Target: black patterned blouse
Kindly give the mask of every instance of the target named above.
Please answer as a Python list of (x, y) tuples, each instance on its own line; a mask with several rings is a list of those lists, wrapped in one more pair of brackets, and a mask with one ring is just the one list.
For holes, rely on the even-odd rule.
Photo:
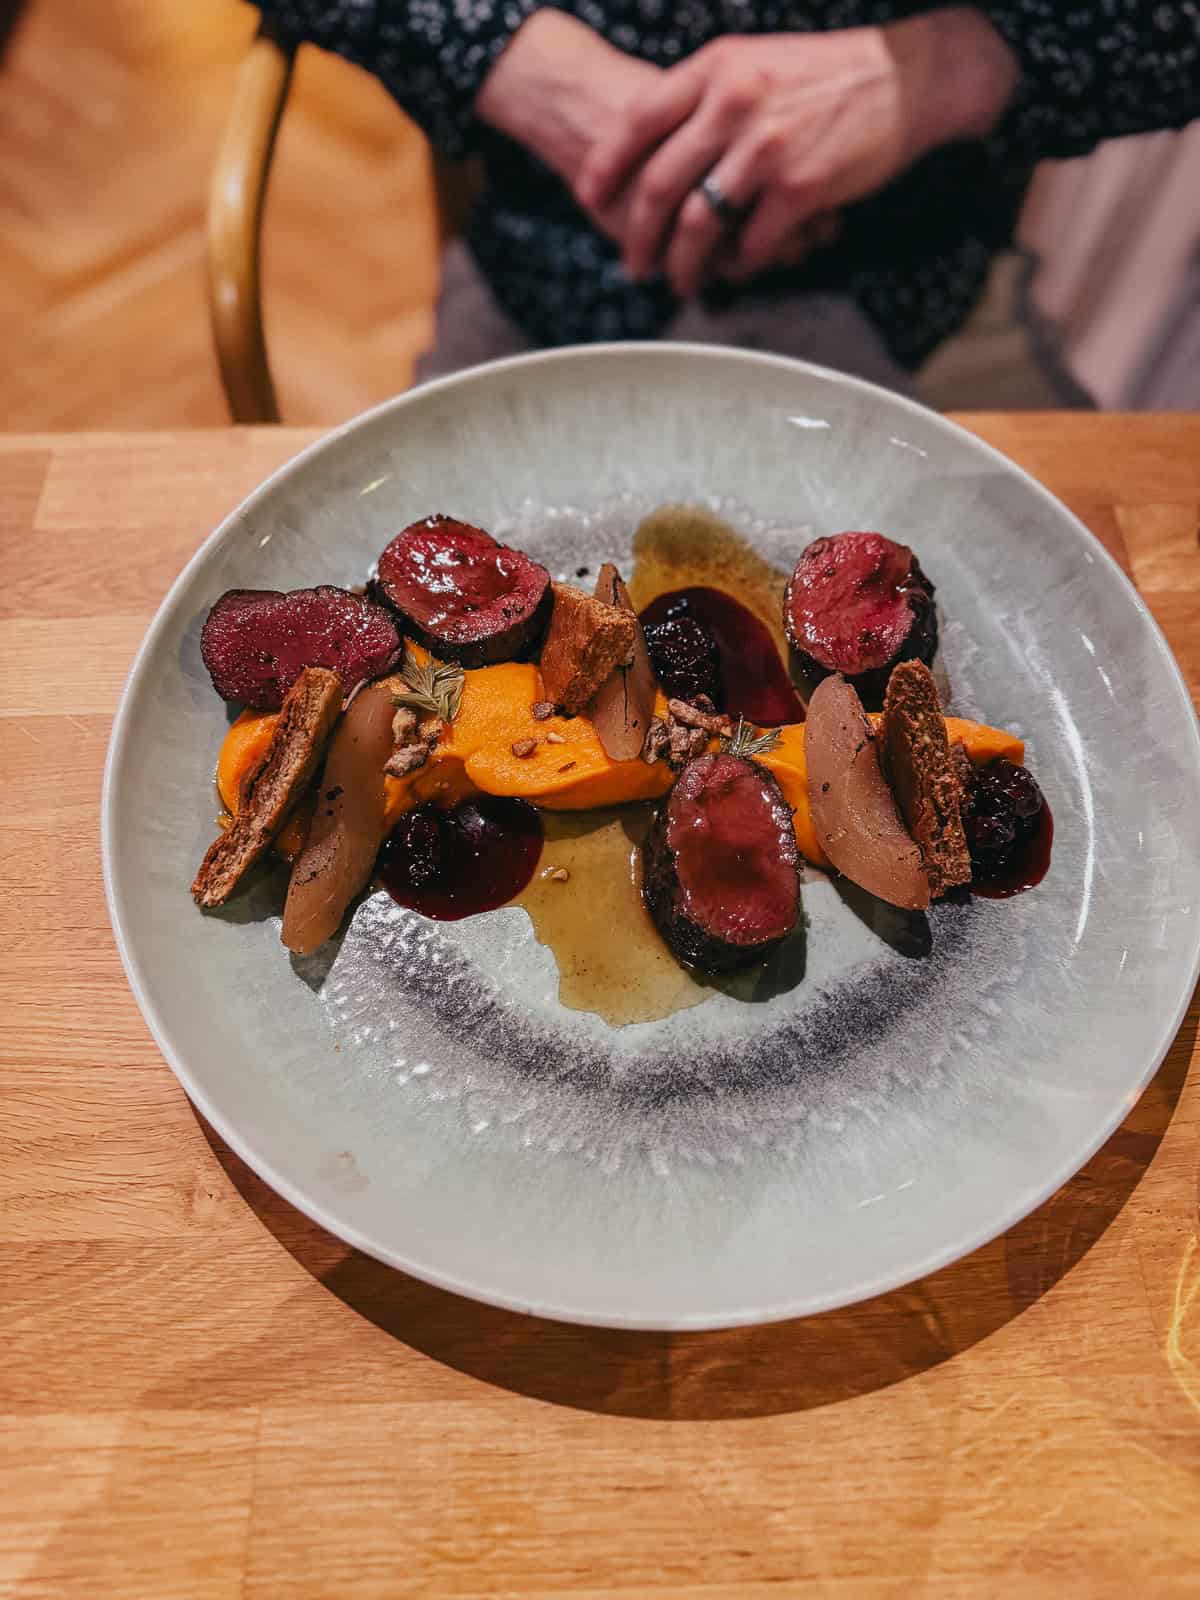
[[(883, 190), (844, 211), (839, 241), (797, 269), (768, 273), (752, 285), (760, 295), (838, 289), (852, 293), (900, 363), (914, 368), (964, 320), (981, 291), (991, 256), (1009, 241), (1034, 161), (1083, 154), (1103, 138), (1181, 125), (1200, 114), (1200, 0), (998, 0), (980, 5), (1021, 62), (1022, 79), (1015, 101), (988, 142), (949, 146), (933, 153)], [(261, 10), (277, 36), (294, 45), (309, 40), (372, 71), (446, 156), (479, 154), (486, 170), (486, 188), (468, 224), (467, 240), (499, 303), (534, 343), (545, 345), (657, 336), (677, 306), (663, 279), (634, 285), (621, 274), (616, 246), (594, 228), (557, 177), (529, 153), (473, 118), (472, 103), (490, 67), (539, 0), (261, 0)], [(619, 48), (665, 68), (723, 34), (817, 31), (882, 23), (932, 8), (900, 0), (560, 0), (560, 5)], [(708, 290), (716, 303), (748, 290)]]

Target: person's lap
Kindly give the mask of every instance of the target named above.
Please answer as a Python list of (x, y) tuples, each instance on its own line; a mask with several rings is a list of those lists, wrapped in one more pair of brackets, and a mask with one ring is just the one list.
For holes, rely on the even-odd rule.
[[(784, 301), (746, 300), (715, 313), (694, 302), (680, 309), (662, 336), (670, 341), (689, 341), (757, 349), (813, 361), (911, 395), (914, 391), (913, 376), (891, 359), (873, 326), (848, 296), (820, 293)], [(417, 361), (415, 381), (419, 383), (487, 361), (528, 352), (535, 347), (499, 307), (464, 244), (455, 241), (444, 254), (434, 346)]]

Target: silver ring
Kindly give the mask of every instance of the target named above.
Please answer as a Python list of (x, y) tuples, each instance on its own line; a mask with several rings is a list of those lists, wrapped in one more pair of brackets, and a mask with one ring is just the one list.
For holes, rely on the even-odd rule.
[(724, 194), (710, 171), (697, 187), (697, 191), (702, 195), (717, 218), (727, 227), (737, 226), (744, 220), (751, 208), (747, 205), (740, 205), (733, 202)]

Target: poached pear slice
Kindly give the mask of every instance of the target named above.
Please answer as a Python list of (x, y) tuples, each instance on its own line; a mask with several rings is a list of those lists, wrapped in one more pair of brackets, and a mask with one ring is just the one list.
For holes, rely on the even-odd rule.
[(614, 761), (635, 760), (640, 754), (654, 709), (656, 678), (628, 591), (615, 566), (607, 563), (601, 567), (594, 594), (595, 599), (610, 607), (635, 615), (635, 631), (630, 661), (617, 666), (600, 686), (586, 709), (606, 754)]
[(805, 733), (809, 803), (815, 832), (824, 851), (841, 874), (883, 901), (905, 909), (922, 910), (930, 906), (930, 888), (920, 849), (900, 819), (891, 789), (881, 767), (878, 747), (856, 691), (841, 675), (822, 679), (809, 702)]

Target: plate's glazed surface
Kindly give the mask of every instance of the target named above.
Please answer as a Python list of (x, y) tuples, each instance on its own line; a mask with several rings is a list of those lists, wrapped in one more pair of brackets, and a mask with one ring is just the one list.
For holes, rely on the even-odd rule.
[[(697, 1327), (804, 1314), (902, 1283), (987, 1240), (1061, 1185), (1115, 1126), (1163, 1056), (1195, 978), (1200, 937), (1200, 744), (1189, 699), (1153, 622), (1116, 567), (1060, 505), (997, 454), (934, 415), (869, 386), (771, 357), (687, 347), (623, 346), (521, 358), (416, 391), (340, 430), (271, 478), (207, 542), (164, 602), (135, 666), (114, 731), (104, 802), (106, 869), (113, 918), (134, 989), (161, 1046), (198, 1106), (266, 1179), (318, 1221), (388, 1262), (470, 1295), (549, 1315), (628, 1326)], [(632, 533), (651, 509), (682, 500), (715, 509), (781, 569), (811, 536), (872, 527), (912, 545), (937, 586), (954, 712), (1020, 731), (1055, 814), (1055, 854), (1045, 884), (1019, 899), (937, 908), (927, 922), (864, 906), (812, 872), (802, 892), (807, 925), (753, 993), (717, 991), (667, 1019), (620, 1028), (558, 1003), (556, 965), (519, 906), (455, 923), (427, 923), (379, 894), (363, 902), (343, 939), (319, 958), (292, 963), (277, 940), (281, 883), (264, 881), (223, 916), (199, 915), (187, 887), (214, 827), (211, 769), (226, 720), (198, 656), (205, 610), (224, 588), (358, 582), (399, 527), (435, 509), (475, 522), (527, 550), (561, 578), (608, 559), (629, 570)]]

